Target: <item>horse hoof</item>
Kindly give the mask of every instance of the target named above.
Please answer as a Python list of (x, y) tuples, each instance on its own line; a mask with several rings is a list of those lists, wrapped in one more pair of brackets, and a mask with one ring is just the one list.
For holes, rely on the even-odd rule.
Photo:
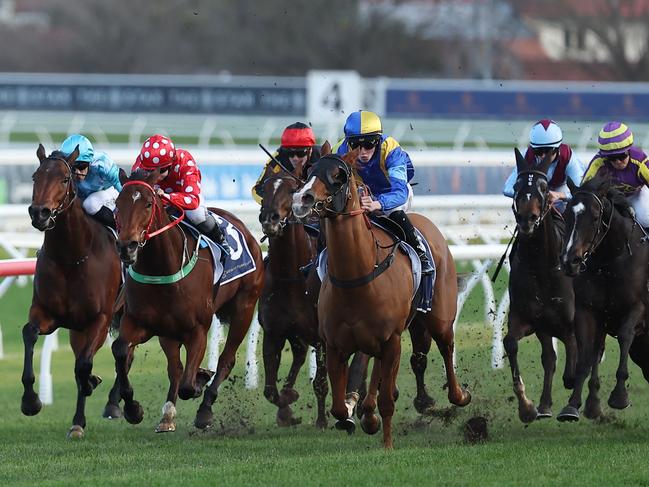
[(601, 408), (599, 402), (594, 404), (590, 404), (587, 400), (584, 410), (584, 415), (587, 419), (594, 420), (601, 417), (602, 413)]
[(278, 426), (283, 427), (295, 426), (296, 425), (301, 424), (302, 420), (301, 418), (297, 418), (293, 416), (293, 411), (289, 406), (285, 406), (278, 409), (276, 419)]
[(130, 406), (125, 403), (124, 410), (124, 416), (127, 421), (131, 424), (138, 424), (142, 422), (144, 414), (142, 406), (137, 401), (133, 401)]
[(620, 410), (626, 409), (630, 406), (630, 402), (626, 391), (622, 394), (611, 394), (608, 401), (608, 405), (612, 408)]
[(264, 396), (271, 404), (278, 405), (279, 403), (279, 393), (276, 387), (270, 386), (266, 386), (264, 389)]
[(564, 407), (557, 417), (557, 420), (561, 422), (574, 422), (579, 421), (580, 416), (578, 409), (568, 405)]
[(84, 430), (81, 426), (77, 425), (73, 425), (70, 429), (67, 435), (68, 440), (69, 439), (82, 439), (84, 436)]
[(210, 407), (209, 409), (201, 409), (197, 412), (196, 417), (194, 423), (195, 427), (199, 429), (204, 430), (212, 426), (213, 418), (213, 414)]
[(323, 417), (318, 417), (315, 422), (315, 427), (320, 430), (325, 431), (328, 425), (327, 419)]
[(375, 414), (364, 414), (361, 420), (361, 427), (364, 432), (369, 435), (374, 435), (380, 430), (381, 426), (381, 421), (379, 417)]
[(295, 389), (291, 388), (283, 388), (280, 393), (279, 403), (283, 405), (287, 406), (297, 401), (299, 397), (299, 393)]
[(119, 406), (114, 404), (107, 404), (102, 414), (103, 418), (110, 419), (118, 419), (123, 417), (122, 411), (121, 410)]
[(345, 431), (349, 434), (347, 435), (352, 435), (355, 431), (355, 423), (353, 419), (352, 418), (348, 418), (344, 420), (340, 420), (335, 423), (335, 428), (339, 430)]
[(196, 379), (197, 387), (202, 390), (203, 388), (211, 379), (214, 376), (215, 372), (203, 368), (199, 368), (196, 374)]
[(463, 407), (467, 405), (471, 402), (472, 398), (471, 393), (467, 390), (462, 390), (460, 395), (458, 398), (457, 396), (451, 397), (449, 394), (449, 401), (453, 404), (460, 407)]
[(519, 418), (523, 423), (527, 424), (531, 423), (536, 420), (539, 414), (537, 408), (532, 405), (528, 406), (530, 407), (524, 408), (519, 408)]
[(37, 414), (41, 411), (42, 407), (42, 403), (37, 395), (35, 394), (28, 396), (23, 396), (21, 403), (21, 410), (24, 415), (29, 416), (33, 416)]
[(434, 408), (437, 402), (431, 397), (427, 395), (421, 397), (417, 397), (413, 400), (413, 404), (415, 409), (419, 414), (424, 415), (432, 415), (434, 412)]
[(176, 426), (174, 422), (160, 422), (158, 426), (156, 427), (155, 431), (156, 433), (160, 433), (175, 432), (176, 428)]
[(542, 419), (551, 418), (553, 415), (550, 407), (548, 406), (540, 406), (538, 409), (537, 415), (536, 419), (538, 420)]

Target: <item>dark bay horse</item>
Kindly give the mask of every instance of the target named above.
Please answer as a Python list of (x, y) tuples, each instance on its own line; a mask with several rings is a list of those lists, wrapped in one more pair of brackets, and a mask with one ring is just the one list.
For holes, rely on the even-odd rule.
[[(211, 373), (199, 368), (206, 349), (208, 332), (215, 312), (221, 321), (230, 324), (226, 342), (219, 359), (215, 378), (205, 392), (195, 420), (197, 428), (206, 428), (211, 425), (213, 417), (212, 409), (220, 384), (228, 377), (235, 363), (236, 351), (248, 331), (263, 282), (263, 267), (261, 249), (243, 223), (226, 211), (216, 210), (218, 214), (224, 216), (243, 233), (256, 265), (255, 271), (221, 286), (213, 284), (212, 256), (208, 249), (196, 249), (196, 239), (170, 219), (153, 187), (160, 179), (160, 172), (156, 170), (149, 173), (137, 172), (123, 182), (124, 187), (116, 203), (119, 228), (118, 246), (121, 258), (136, 273), (147, 276), (177, 276), (165, 285), (137, 281), (129, 274), (125, 284), (125, 306), (118, 337), (113, 346), (121, 398), (125, 400), (124, 417), (131, 423), (139, 423), (143, 417), (143, 408), (133, 398), (133, 390), (127, 378), (135, 346), (157, 335), (168, 362), (167, 370), (170, 384), (162, 418), (157, 428), (158, 432), (175, 431), (175, 403), (178, 397), (184, 400), (199, 397)], [(180, 356), (180, 346), (185, 346), (187, 356), (184, 368)]]
[[(306, 279), (300, 268), (308, 264), (316, 257), (317, 240), (308, 235), (303, 224), (293, 216), (291, 207), (293, 194), (303, 184), (296, 174), (301, 175), (301, 168), (296, 168), (292, 174), (282, 171), (267, 177), (261, 184), (262, 204), (259, 217), (264, 234), (269, 237), (268, 252), (268, 263), (265, 273), (265, 281), (259, 303), (258, 319), (264, 330), (263, 351), (265, 374), (264, 396), (278, 407), (277, 422), (281, 427), (299, 423), (298, 419), (294, 418), (290, 405), (297, 400), (298, 394), (294, 387), (298, 372), (306, 360), (308, 345), (315, 347), (317, 367), (313, 387), (317, 400), (317, 412), (316, 427), (323, 429), (327, 426), (325, 403), (328, 389), (324, 359), (324, 346), (318, 335), (318, 326), (316, 306), (319, 289), (318, 282), (315, 289), (308, 290)], [(278, 372), (282, 350), (287, 339), (290, 344), (293, 354), (293, 361), (281, 393), (277, 390)]]
[[(294, 196), (293, 209), (296, 216), (302, 218), (314, 211), (320, 216), (324, 227), (328, 252), (328, 274), (321, 287), (318, 304), (319, 329), (326, 346), (326, 365), (332, 389), (333, 402), (331, 411), (334, 417), (343, 422), (350, 417), (351, 411), (345, 401), (345, 390), (348, 378), (348, 358), (358, 350), (375, 358), (369, 388), (361, 406), (363, 431), (376, 434), (381, 424), (375, 413), (377, 402), (383, 423), (383, 446), (392, 449), (392, 420), (401, 347), (401, 335), (413, 318), (412, 297), (415, 292), (409, 259), (401, 253), (394, 251), (391, 237), (381, 230), (372, 227), (361, 209), (352, 167), (359, 151), (353, 151), (342, 158), (328, 154), (315, 164), (307, 182)], [(431, 313), (417, 313), (414, 317), (436, 341), (445, 363), (450, 401), (462, 407), (470, 402), (470, 394), (461, 388), (455, 375), (453, 360), (454, 338), (453, 326), (457, 303), (457, 283), (454, 263), (445, 239), (432, 223), (421, 215), (410, 214), (413, 224), (421, 230), (431, 247), (438, 273)], [(389, 263), (384, 273), (376, 273), (376, 264)]]
[[(508, 332), (504, 339), (504, 346), (509, 359), (512, 375), (514, 392), (518, 400), (519, 418), (526, 424), (538, 418), (551, 417), (552, 393), (552, 382), (557, 360), (551, 337), (557, 337), (564, 343), (566, 351), (566, 361), (563, 381), (566, 388), (573, 387), (577, 350), (573, 325), (574, 313), (574, 295), (572, 279), (564, 273), (560, 265), (562, 234), (558, 227), (556, 211), (550, 203), (547, 171), (552, 161), (550, 154), (536, 167), (530, 167), (519, 151), (515, 148), (518, 176), (514, 189), (513, 210), (517, 224), (518, 237), (514, 249), (510, 255), (511, 269), (509, 279), (510, 310), (508, 317)], [(519, 340), (535, 332), (541, 344), (541, 359), (544, 371), (543, 389), (538, 410), (532, 401), (526, 397), (524, 384), (520, 374), (517, 355)]]
[(568, 274), (574, 276), (576, 308), (575, 313), (575, 328), (579, 352), (574, 389), (567, 405), (557, 419), (564, 421), (578, 421), (583, 385), (590, 372), (589, 389), (584, 415), (589, 418), (600, 417), (598, 366), (603, 352), (606, 333), (618, 338), (620, 357), (616, 375), (616, 384), (608, 399), (609, 407), (622, 410), (630, 405), (626, 387), (629, 351), (643, 371), (648, 378), (649, 368), (646, 332), (649, 295), (647, 291), (649, 278), (649, 245), (642, 230), (630, 215), (629, 204), (621, 194), (612, 188), (610, 179), (598, 177), (586, 182), (579, 189), (569, 181), (572, 197), (564, 214), (567, 223), (566, 234), (562, 250), (562, 265)]
[(38, 335), (50, 334), (60, 327), (70, 329), (70, 343), (75, 356), (75, 376), (78, 390), (76, 410), (68, 437), (82, 438), (86, 426), (85, 409), (86, 399), (102, 380), (92, 374), (93, 358), (106, 339), (120, 282), (120, 262), (116, 251), (114, 237), (95, 220), (87, 216), (76, 194), (72, 166), (78, 155), (78, 148), (67, 157), (56, 150), (47, 158), (43, 146), (39, 145), (37, 152), (41, 164), (33, 175), (34, 187), (29, 213), (33, 227), (45, 232), (44, 242), (37, 259), (32, 302), (29, 313), (29, 320), (23, 329), (25, 352), (22, 382), (25, 387), (20, 410), (26, 415), (36, 415), (41, 409), (42, 405), (34, 389), (33, 351)]

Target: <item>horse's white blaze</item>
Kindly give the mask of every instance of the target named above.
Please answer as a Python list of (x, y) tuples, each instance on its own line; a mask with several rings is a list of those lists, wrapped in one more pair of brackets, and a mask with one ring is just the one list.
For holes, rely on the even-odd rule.
[(133, 202), (134, 202), (141, 198), (141, 193), (139, 191), (135, 191), (132, 196)]
[(278, 189), (281, 184), (282, 181), (279, 179), (278, 179), (274, 182), (273, 186), (274, 190), (273, 193), (275, 193)]
[(574, 215), (575, 221), (571, 233), (566, 249), (567, 253), (570, 252), (572, 247), (574, 243), (574, 238), (576, 233), (577, 221), (578, 216), (585, 211), (585, 207), (583, 203), (579, 203), (572, 208)]
[(312, 176), (303, 187), (303, 188), (293, 194), (293, 204), (296, 205), (301, 205), (301, 200), (304, 193), (310, 189), (313, 185), (315, 181), (315, 176)]

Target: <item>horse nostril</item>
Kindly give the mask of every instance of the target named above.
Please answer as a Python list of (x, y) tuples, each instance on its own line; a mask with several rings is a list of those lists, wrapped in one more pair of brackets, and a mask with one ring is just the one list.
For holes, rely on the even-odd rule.
[(127, 245), (126, 247), (129, 252), (133, 252), (137, 249), (138, 243), (135, 241), (130, 241)]
[(273, 213), (270, 218), (272, 223), (278, 223), (280, 219), (280, 215), (277, 213)]
[(313, 205), (315, 199), (312, 193), (308, 192), (305, 192), (302, 196), (302, 203), (305, 205)]

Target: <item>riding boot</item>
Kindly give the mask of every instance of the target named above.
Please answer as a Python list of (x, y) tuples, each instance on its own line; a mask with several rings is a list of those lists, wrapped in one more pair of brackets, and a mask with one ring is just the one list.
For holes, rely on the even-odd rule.
[(423, 275), (432, 274), (434, 270), (426, 253), (424, 245), (417, 234), (413, 225), (405, 212), (401, 210), (397, 210), (392, 212), (388, 217), (397, 223), (398, 223), (405, 233), (405, 241), (414, 248), (420, 258)]
[(99, 211), (91, 216), (93, 218), (103, 225), (107, 226), (116, 231), (116, 224), (114, 214), (112, 210), (105, 206), (102, 206)]
[(195, 226), (202, 233), (221, 246), (227, 256), (231, 255), (231, 249), (224, 235), (216, 221), (212, 215), (208, 215), (205, 221)]

